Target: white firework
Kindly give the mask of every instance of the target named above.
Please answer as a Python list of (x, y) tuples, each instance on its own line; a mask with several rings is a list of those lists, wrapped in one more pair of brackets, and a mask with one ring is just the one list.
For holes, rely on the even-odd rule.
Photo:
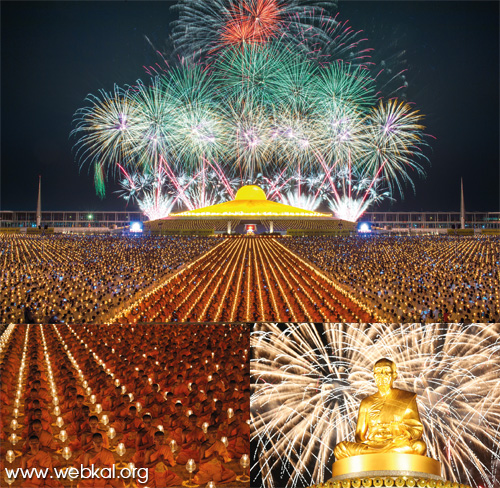
[(251, 338), (253, 357), (251, 368), (253, 390), (251, 407), (253, 431), (252, 442), (255, 447), (255, 468), (261, 473), (263, 484), (269, 487), (286, 485), (290, 487), (306, 486), (329, 479), (334, 458), (333, 449), (338, 442), (352, 438), (355, 428), (360, 400), (376, 391), (372, 375), (373, 363), (384, 356), (394, 360), (398, 368), (396, 387), (417, 392), (421, 419), (424, 424), (424, 439), (428, 447), (428, 455), (442, 463), (443, 473), (449, 480), (468, 484), (474, 487), (481, 485), (493, 488), (500, 460), (500, 324), (413, 324), (399, 325), (377, 324), (294, 324), (286, 325), (262, 324), (256, 326)]

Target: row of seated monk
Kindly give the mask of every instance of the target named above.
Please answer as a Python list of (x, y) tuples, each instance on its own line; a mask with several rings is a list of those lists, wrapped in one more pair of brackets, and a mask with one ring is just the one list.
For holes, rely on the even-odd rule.
[[(222, 376), (218, 374), (211, 354), (203, 355), (203, 363), (213, 377), (208, 381), (205, 369), (188, 368), (197, 376), (203, 374), (199, 382), (187, 383), (182, 374), (167, 377), (172, 391), (161, 394), (160, 389), (164, 375), (144, 372), (151, 367), (147, 354), (141, 355), (145, 368), (138, 368), (119, 386), (90, 353), (63, 328), (63, 337), (84, 372), (92, 391), (98, 392), (98, 404), (81, 384), (77, 384), (75, 367), (69, 359), (59, 339), (52, 329), (46, 330), (43, 339), (38, 328), (30, 330), (26, 359), (27, 376), (20, 375), (23, 352), (22, 333), (13, 338), (1, 363), (2, 384), (0, 395), (2, 402), (0, 424), (2, 463), (5, 458), (6, 446), (18, 429), (12, 428), (12, 419), (24, 425), (20, 435), (22, 441), (20, 467), (27, 468), (38, 467), (52, 470), (63, 465), (60, 455), (64, 446), (71, 451), (70, 465), (77, 467), (109, 467), (116, 464), (116, 445), (123, 443), (125, 450), (121, 461), (134, 463), (135, 467), (147, 471), (147, 482), (141, 486), (155, 487), (180, 485), (187, 472), (175, 467), (193, 460), (198, 466), (193, 478), (198, 484), (210, 481), (220, 483), (233, 481), (237, 473), (227, 465), (238, 463), (242, 456), (249, 453), (249, 380), (245, 369), (235, 368), (236, 362), (230, 361)], [(87, 487), (123, 486), (123, 479), (80, 479), (78, 486)], [(15, 486), (61, 486), (57, 477), (41, 479), (32, 477)], [(23, 381), (21, 400), (17, 409), (14, 395), (19, 377)], [(52, 369), (47, 368), (47, 358), (41, 345), (45, 343), (48, 347)], [(54, 392), (61, 401), (53, 408)], [(62, 429), (66, 432), (68, 443), (61, 437)], [(111, 356), (106, 363), (107, 368), (113, 364)], [(233, 344), (241, 359), (236, 340)], [(148, 352), (148, 346), (142, 346), (141, 351)], [(160, 383), (150, 382), (153, 377)], [(124, 389), (134, 395), (125, 394)], [(198, 352), (195, 345), (192, 352)], [(198, 361), (191, 357), (193, 364)]]

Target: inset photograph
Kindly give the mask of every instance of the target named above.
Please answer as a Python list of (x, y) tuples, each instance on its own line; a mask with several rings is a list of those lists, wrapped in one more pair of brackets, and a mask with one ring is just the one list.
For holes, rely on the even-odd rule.
[(3, 0), (0, 36), (2, 47), (2, 120), (2, 174), (0, 198), (0, 323), (78, 323), (91, 324), (272, 322), (351, 323), (483, 323), (500, 321), (499, 102), (499, 3), (492, 1), (393, 2), (320, 0), (23, 1)]
[(500, 477), (500, 324), (257, 324), (251, 335), (252, 357), (251, 363), (252, 481), (256, 486), (298, 488), (350, 488), (387, 486), (448, 488), (452, 487), (495, 488)]
[(183, 326), (61, 325), (4, 325), (0, 338), (1, 409), (0, 426), (0, 450), (1, 486), (20, 487), (59, 487), (98, 488), (117, 487), (150, 488), (214, 486), (249, 487), (250, 439), (249, 325), (198, 325), (192, 324)]

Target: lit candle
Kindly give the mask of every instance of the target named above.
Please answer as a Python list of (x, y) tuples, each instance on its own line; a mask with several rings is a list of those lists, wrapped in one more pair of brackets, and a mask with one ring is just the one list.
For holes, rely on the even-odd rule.
[(186, 469), (189, 473), (193, 473), (194, 472), (196, 468), (196, 464), (194, 460), (195, 459), (189, 459), (187, 463), (186, 464)]
[(15, 456), (14, 451), (10, 450), (8, 450), (6, 454), (6, 460), (10, 463), (11, 463), (15, 460)]
[(124, 443), (119, 443), (116, 449), (116, 453), (117, 452), (119, 456), (123, 456), (125, 454), (126, 450)]

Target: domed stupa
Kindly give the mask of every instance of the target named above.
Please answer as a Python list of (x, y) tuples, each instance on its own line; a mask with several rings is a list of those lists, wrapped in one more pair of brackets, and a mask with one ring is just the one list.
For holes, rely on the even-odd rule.
[[(166, 218), (146, 223), (145, 227), (153, 233), (168, 234), (170, 230), (185, 230), (185, 233), (192, 233), (195, 229), (202, 230), (206, 233), (226, 232), (230, 233), (235, 231), (240, 224), (244, 226), (252, 226), (256, 233), (264, 231), (276, 231), (283, 232), (291, 229), (302, 230), (325, 229), (325, 233), (331, 232), (350, 231), (353, 225), (335, 218), (331, 214), (312, 211), (268, 200), (266, 194), (263, 189), (256, 185), (245, 185), (238, 190), (233, 200), (197, 209), (172, 214)], [(210, 230), (214, 232), (206, 232)]]

